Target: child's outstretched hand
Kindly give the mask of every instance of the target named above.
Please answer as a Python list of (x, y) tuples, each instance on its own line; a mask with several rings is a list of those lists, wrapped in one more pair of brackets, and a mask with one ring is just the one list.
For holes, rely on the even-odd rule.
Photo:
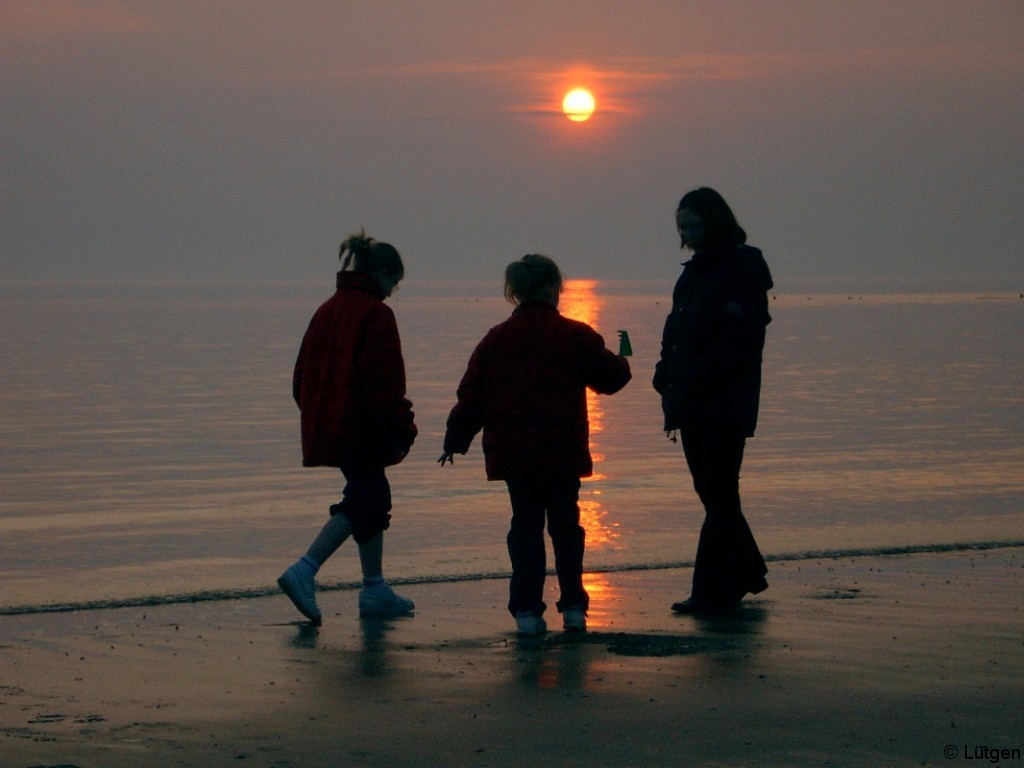
[(453, 453), (445, 451), (438, 460), (438, 463), (443, 467), (447, 463), (454, 465)]

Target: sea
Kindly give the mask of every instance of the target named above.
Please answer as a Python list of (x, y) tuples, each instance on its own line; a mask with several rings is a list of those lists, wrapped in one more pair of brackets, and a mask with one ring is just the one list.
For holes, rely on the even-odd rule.
[[(298, 411), (291, 397), (292, 366), (309, 317), (333, 290), (333, 274), (318, 283), (26, 283), (0, 286), (0, 615), (207, 600), (238, 600), (272, 594), (279, 572), (303, 553), (340, 496), (343, 481), (335, 469), (301, 467)], [(747, 447), (740, 486), (745, 513), (768, 561), (1024, 544), (1024, 300), (1019, 285), (950, 286), (846, 285), (828, 281), (782, 281), (772, 293), (759, 426)], [(419, 437), (405, 462), (389, 471), (395, 505), (385, 547), (385, 573), (396, 584), (499, 578), (509, 572), (505, 538), (510, 512), (505, 486), (485, 479), (479, 440), (451, 466), (439, 466), (445, 422), (471, 351), (486, 331), (511, 313), (497, 281), (409, 282), (388, 301), (398, 320)], [(672, 285), (667, 282), (571, 280), (561, 299), (560, 311), (594, 326), (614, 350), (620, 329), (631, 337), (633, 380), (613, 397), (588, 394), (594, 476), (584, 481), (580, 497), (589, 584), (596, 590), (611, 571), (692, 565), (702, 514), (679, 446), (662, 429), (659, 399), (650, 384)], [(360, 578), (357, 551), (349, 543), (322, 568), (319, 579), (324, 589), (350, 589)]]

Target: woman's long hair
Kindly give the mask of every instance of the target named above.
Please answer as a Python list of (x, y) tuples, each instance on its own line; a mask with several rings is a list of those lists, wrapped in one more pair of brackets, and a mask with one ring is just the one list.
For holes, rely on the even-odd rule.
[(701, 247), (728, 246), (737, 246), (746, 243), (747, 235), (738, 222), (730, 207), (720, 193), (708, 187), (700, 187), (685, 194), (680, 201), (676, 211), (677, 221), (680, 212), (684, 210), (690, 211), (698, 217), (703, 227)]

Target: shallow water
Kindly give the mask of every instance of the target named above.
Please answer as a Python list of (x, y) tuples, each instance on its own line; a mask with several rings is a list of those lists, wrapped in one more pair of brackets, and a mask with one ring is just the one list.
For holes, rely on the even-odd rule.
[[(46, 605), (254, 594), (271, 587), (280, 570), (305, 549), (341, 491), (335, 470), (300, 468), (297, 412), (290, 395), (291, 370), (299, 340), (314, 309), (331, 291), (323, 286), (178, 285), (6, 288), (0, 303), (0, 577), (0, 607), (17, 610)], [(744, 508), (766, 556), (1024, 540), (1024, 301), (1016, 293), (894, 294), (779, 293), (772, 297), (759, 430), (748, 444), (742, 481)], [(438, 468), (444, 422), (470, 351), (485, 331), (511, 310), (490, 284), (450, 283), (406, 287), (390, 300), (398, 318), (420, 436), (407, 461), (390, 472), (396, 506), (387, 539), (386, 572), (396, 580), (474, 577), (508, 571), (504, 541), (509, 511), (503, 484), (485, 482), (478, 441), (453, 467)], [(615, 397), (590, 397), (595, 476), (583, 485), (581, 505), (588, 534), (587, 566), (593, 570), (686, 563), (692, 559), (701, 515), (679, 447), (662, 434), (658, 398), (649, 386), (670, 286), (576, 281), (563, 297), (562, 312), (592, 323), (613, 346), (618, 328), (630, 330), (634, 380)], [(345, 584), (359, 577), (354, 549), (346, 546), (320, 573), (324, 584)]]

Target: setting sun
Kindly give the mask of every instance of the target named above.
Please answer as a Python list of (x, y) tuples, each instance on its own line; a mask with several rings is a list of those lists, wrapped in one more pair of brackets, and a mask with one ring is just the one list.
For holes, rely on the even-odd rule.
[(579, 88), (569, 91), (565, 96), (562, 103), (563, 111), (569, 119), (576, 122), (580, 122), (588, 120), (595, 110), (596, 104), (595, 100), (592, 94), (586, 89)]

